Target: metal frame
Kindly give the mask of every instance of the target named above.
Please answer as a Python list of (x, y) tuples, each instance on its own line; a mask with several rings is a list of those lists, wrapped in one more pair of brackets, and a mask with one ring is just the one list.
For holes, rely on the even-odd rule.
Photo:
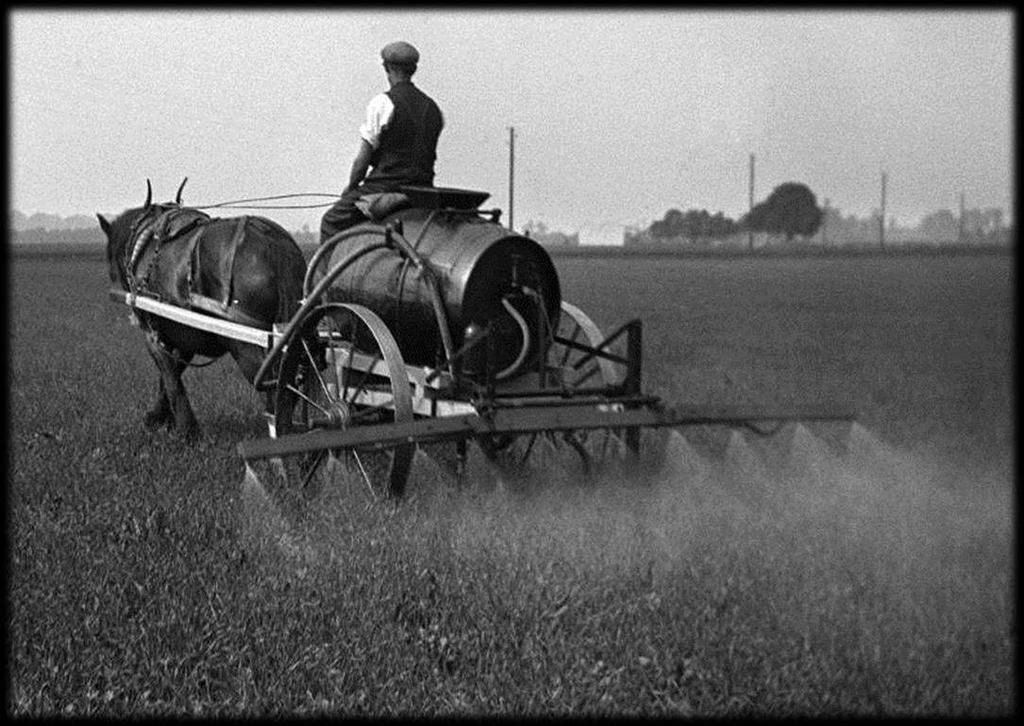
[(761, 421), (771, 422), (788, 420), (819, 421), (853, 420), (853, 414), (838, 414), (830, 407), (809, 407), (796, 411), (777, 412), (736, 407), (721, 407), (713, 409), (669, 409), (656, 406), (657, 399), (649, 398), (643, 408), (623, 409), (587, 402), (559, 402), (546, 406), (497, 409), (489, 412), (426, 418), (404, 423), (367, 425), (344, 430), (327, 430), (273, 439), (242, 441), (237, 446), (238, 453), (247, 460), (270, 458), (327, 449), (366, 448), (386, 448), (413, 441), (423, 444), (505, 434), (525, 434), (537, 432), (624, 428), (659, 428), (692, 425), (724, 425), (749, 426)]
[[(640, 396), (639, 320), (627, 323), (597, 346), (584, 346), (568, 340), (557, 340), (587, 353), (577, 366), (595, 358), (625, 365), (627, 373), (622, 384), (610, 386), (567, 387), (556, 385), (506, 389), (492, 381), (470, 384), (458, 379), (445, 369), (405, 365), (405, 375), (411, 387), (414, 413), (418, 416), (462, 422), (443, 426), (449, 439), (455, 429), (467, 438), (480, 433), (496, 434), (574, 428), (620, 427), (634, 425), (632, 416), (619, 419), (609, 415), (633, 408), (656, 405), (658, 398)], [(117, 289), (109, 291), (111, 299), (138, 310), (163, 317), (206, 332), (257, 345), (271, 352), (282, 349), (298, 319), (268, 331), (224, 320), (207, 313), (187, 310), (151, 297)], [(338, 347), (332, 350), (335, 361), (351, 360), (354, 368), (376, 374), (386, 373), (385, 363), (368, 355)], [(379, 427), (357, 427), (331, 433), (332, 448), (345, 448), (349, 443), (366, 441), (362, 430), (378, 431)], [(602, 350), (626, 334), (629, 355), (625, 358)], [(386, 403), (386, 393), (367, 391), (360, 394), (358, 402), (376, 406)], [(244, 442), (245, 458), (259, 458), (260, 442)], [(432, 439), (435, 431), (430, 425), (412, 427), (413, 435)], [(578, 415), (589, 408), (600, 413), (597, 419), (581, 419)], [(655, 425), (659, 418), (639, 417), (637, 425)], [(551, 370), (538, 371), (542, 379), (550, 378)], [(303, 434), (306, 441), (320, 440), (312, 434)], [(565, 419), (564, 411), (573, 411), (569, 419)], [(566, 307), (581, 313), (567, 302)], [(542, 425), (546, 416), (551, 425)], [(574, 421), (579, 425), (565, 425)]]
[(266, 348), (271, 348), (278, 333), (240, 324), (205, 313), (196, 312), (163, 302), (153, 297), (119, 289), (110, 289), (109, 294), (112, 300), (123, 303), (133, 310), (140, 310), (195, 328), (224, 337)]

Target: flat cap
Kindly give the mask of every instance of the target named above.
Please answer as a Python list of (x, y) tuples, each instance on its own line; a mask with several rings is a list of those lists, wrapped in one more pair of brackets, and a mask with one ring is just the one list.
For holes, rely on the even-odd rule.
[(387, 44), (381, 51), (381, 55), (384, 62), (406, 66), (415, 66), (418, 62), (419, 58), (419, 54), (415, 47), (410, 44), (403, 41), (398, 41)]

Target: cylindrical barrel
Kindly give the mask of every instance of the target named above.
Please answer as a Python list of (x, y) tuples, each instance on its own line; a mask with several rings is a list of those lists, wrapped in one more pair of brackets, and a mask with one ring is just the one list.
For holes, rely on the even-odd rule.
[[(478, 216), (440, 211), (429, 217), (430, 210), (414, 209), (395, 215), (388, 221), (401, 220), (400, 233), (429, 265), (438, 279), (454, 350), (461, 348), (468, 331), (490, 330), (494, 342), (492, 364), (502, 379), (512, 377), (535, 362), (540, 331), (556, 328), (561, 304), (559, 280), (550, 256), (537, 242)], [(442, 339), (429, 287), (414, 264), (396, 250), (382, 248), (360, 257), (335, 280), (327, 294), (331, 301), (356, 303), (367, 306), (383, 319), (394, 336), (407, 364), (432, 365), (443, 359)], [(355, 234), (337, 245), (315, 273), (314, 280), (353, 252), (382, 241), (380, 233)]]

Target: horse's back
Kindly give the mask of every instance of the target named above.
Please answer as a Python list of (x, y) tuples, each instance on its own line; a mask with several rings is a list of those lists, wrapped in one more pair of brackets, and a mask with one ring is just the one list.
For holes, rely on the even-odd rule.
[(184, 308), (194, 308), (268, 330), (273, 323), (286, 321), (298, 308), (305, 271), (305, 259), (293, 237), (279, 225), (269, 219), (253, 216), (214, 218), (188, 228), (183, 234), (171, 235), (151, 244), (138, 261), (135, 277), (138, 288)]
[(199, 258), (199, 264), (206, 274), (207, 289), (247, 315), (269, 323), (286, 321), (298, 307), (306, 265), (305, 258), (293, 237), (279, 225), (263, 217), (247, 216), (210, 221), (208, 233), (210, 238)]

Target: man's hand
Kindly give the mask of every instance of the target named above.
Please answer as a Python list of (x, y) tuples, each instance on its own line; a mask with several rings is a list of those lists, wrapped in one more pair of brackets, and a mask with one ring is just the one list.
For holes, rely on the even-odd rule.
[(356, 187), (361, 184), (369, 168), (371, 159), (373, 152), (373, 148), (365, 139), (361, 139), (360, 147), (354, 160), (351, 168), (349, 182), (343, 193), (348, 191)]

